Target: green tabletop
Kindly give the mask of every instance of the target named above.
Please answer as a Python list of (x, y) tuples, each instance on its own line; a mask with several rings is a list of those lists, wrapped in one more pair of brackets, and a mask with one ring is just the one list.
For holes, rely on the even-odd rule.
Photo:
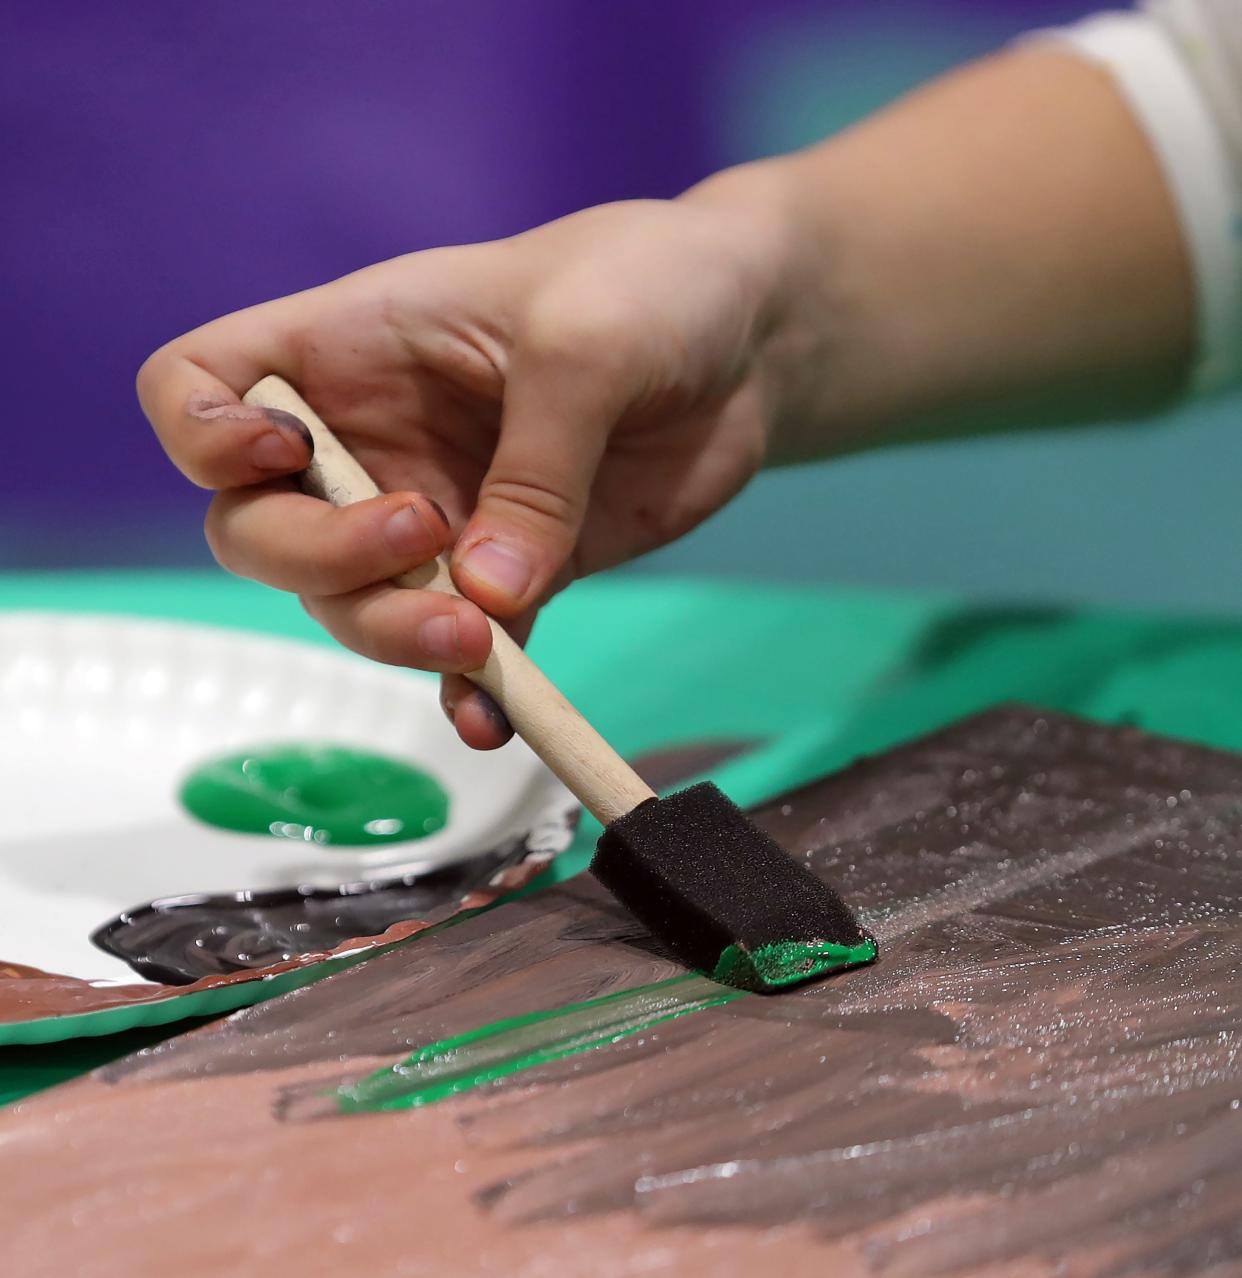
[[(813, 776), (997, 702), (1018, 700), (1242, 750), (1242, 622), (1072, 611), (972, 607), (940, 598), (657, 578), (629, 572), (578, 584), (548, 607), (531, 645), (532, 653), (567, 694), (624, 754), (704, 738), (759, 738), (768, 744), (753, 756), (722, 768), (715, 778), (739, 803), (756, 802)], [(215, 572), (0, 575), (0, 608), (117, 613), (204, 622), (329, 643), (292, 598)], [(0, 1050), (0, 1102), (49, 1085), (160, 1037), (148, 1031), (142, 1035)], [(544, 882), (581, 869), (590, 848), (589, 827)]]

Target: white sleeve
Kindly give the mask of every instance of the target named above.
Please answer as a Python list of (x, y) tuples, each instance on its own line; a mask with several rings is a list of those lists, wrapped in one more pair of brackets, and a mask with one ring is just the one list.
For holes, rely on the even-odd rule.
[(1038, 33), (1037, 38), (1056, 40), (1109, 70), (1147, 134), (1167, 180), (1180, 220), (1197, 283), (1198, 353), (1193, 388), (1204, 392), (1242, 383), (1242, 0), (1150, 0), (1140, 12), (1103, 13), (1066, 28)]

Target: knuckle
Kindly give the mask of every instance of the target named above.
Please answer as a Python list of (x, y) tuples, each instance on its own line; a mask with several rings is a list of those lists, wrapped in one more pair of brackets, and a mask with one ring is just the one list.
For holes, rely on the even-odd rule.
[(301, 592), (298, 596), (301, 605), (306, 614), (346, 648), (372, 660), (382, 660), (374, 642), (373, 627), (362, 622), (363, 607), (355, 602), (347, 605), (338, 597), (310, 592)]
[(310, 618), (326, 628), (328, 627), (323, 614), (322, 601), (319, 597), (306, 593), (299, 593), (298, 598), (299, 604)]
[(226, 485), (213, 473), (210, 464), (190, 456), (181, 455), (173, 459), (176, 466), (189, 481), (197, 487), (209, 491), (218, 491)]
[(579, 496), (567, 493), (547, 477), (533, 470), (511, 472), (487, 480), (482, 496), (489, 501), (519, 508), (523, 513), (533, 513), (544, 521), (571, 534), (575, 533), (584, 515), (585, 503)]
[(371, 660), (382, 660), (369, 639), (369, 628), (359, 623), (361, 608), (357, 605), (346, 607), (340, 598), (308, 592), (300, 592), (297, 597), (305, 613), (339, 643), (348, 649)]
[(153, 365), (156, 355), (147, 357), (138, 368), (135, 377), (135, 391), (140, 404), (145, 408), (149, 401), (152, 385), (154, 378)]
[(234, 485), (238, 481), (228, 472), (239, 469), (233, 456), (219, 454), (217, 450), (206, 447), (202, 441), (194, 444), (183, 436), (179, 438), (164, 438), (163, 446), (176, 467), (195, 486), (210, 491), (219, 491)]
[(344, 594), (390, 576), (393, 570), (375, 536), (376, 512), (359, 508), (338, 510), (326, 508), (316, 526), (289, 548), (315, 593), (329, 595)]
[(338, 640), (357, 653), (382, 664), (398, 665), (407, 664), (404, 654), (409, 648), (408, 636), (394, 631), (390, 609), (386, 606), (382, 596), (366, 593), (360, 599), (342, 600), (325, 610), (331, 613), (328, 628)]
[(305, 560), (304, 572), (315, 593), (326, 595), (342, 594), (356, 587), (360, 582), (360, 577), (365, 576), (354, 562), (354, 557), (349, 547), (343, 547), (330, 538), (318, 552), (312, 550)]
[(226, 513), (216, 501), (208, 507), (204, 520), (204, 536), (209, 549), (219, 565), (229, 572), (236, 572), (237, 563), (229, 535)]
[(140, 404), (148, 414), (161, 378), (161, 373), (168, 360), (168, 345), (161, 347), (146, 357), (140, 365), (135, 376), (135, 388)]
[(594, 368), (623, 360), (642, 327), (642, 319), (634, 305), (607, 287), (579, 282), (570, 287), (563, 286), (533, 299), (520, 332), (523, 343), (539, 360), (572, 365), (585, 363)]

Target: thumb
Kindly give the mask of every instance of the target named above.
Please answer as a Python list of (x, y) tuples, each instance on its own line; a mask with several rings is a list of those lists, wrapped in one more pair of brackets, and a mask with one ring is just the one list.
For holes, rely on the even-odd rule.
[(515, 359), (506, 385), (498, 444), (480, 489), (477, 507), (455, 547), (452, 564), (454, 579), (464, 594), (497, 618), (512, 618), (545, 595), (572, 556), (587, 511), (593, 482), (621, 404), (612, 379), (574, 358), (528, 357)]

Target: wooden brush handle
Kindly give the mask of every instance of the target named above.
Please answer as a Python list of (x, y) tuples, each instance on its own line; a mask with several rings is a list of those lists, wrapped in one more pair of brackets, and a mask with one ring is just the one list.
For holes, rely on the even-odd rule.
[[(606, 826), (654, 795), (652, 791), (577, 711), (499, 624), (490, 618), (493, 644), (486, 664), (466, 676), (493, 697), (523, 739), (595, 817)], [(304, 491), (342, 507), (380, 494), (374, 481), (290, 384), (271, 375), (258, 382), (243, 396), (245, 404), (278, 409), (293, 414), (309, 428), (314, 441), (314, 458), (302, 477)], [(394, 578), (398, 586), (459, 595), (444, 556)]]

